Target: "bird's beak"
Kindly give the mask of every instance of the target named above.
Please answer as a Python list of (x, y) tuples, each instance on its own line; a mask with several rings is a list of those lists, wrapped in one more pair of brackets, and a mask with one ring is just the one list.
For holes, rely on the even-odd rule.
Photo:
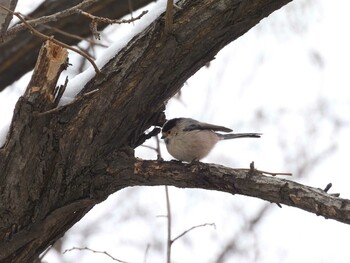
[(167, 136), (163, 133), (161, 137), (161, 139), (165, 139), (166, 137)]

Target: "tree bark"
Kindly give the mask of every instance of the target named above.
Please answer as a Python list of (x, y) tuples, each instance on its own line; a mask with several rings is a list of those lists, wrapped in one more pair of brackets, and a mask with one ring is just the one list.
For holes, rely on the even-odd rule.
[[(199, 173), (191, 170), (192, 165), (185, 166), (183, 181), (173, 174), (165, 173), (149, 163), (135, 160), (133, 149), (142, 143), (148, 136), (143, 133), (152, 126), (160, 126), (164, 121), (163, 111), (166, 101), (174, 95), (188, 78), (214, 57), (220, 49), (243, 34), (275, 10), (290, 2), (290, 0), (190, 0), (185, 0), (178, 3), (183, 9), (175, 11), (172, 35), (164, 33), (164, 14), (134, 39), (102, 68), (102, 74), (95, 77), (86, 85), (74, 102), (59, 108), (48, 99), (55, 95), (53, 89), (41, 84), (39, 92), (31, 92), (31, 85), (27, 88), (26, 95), (17, 102), (11, 127), (5, 144), (0, 151), (0, 262), (30, 262), (61, 236), (96, 204), (107, 198), (109, 194), (131, 185), (154, 185), (163, 184), (181, 187), (198, 187), (238, 193), (235, 189), (239, 189), (243, 194), (255, 196), (257, 190), (251, 185), (257, 182), (257, 177), (246, 184), (238, 180), (230, 181), (224, 172), (221, 177), (217, 172), (210, 181), (210, 170), (216, 166), (198, 165)], [(276, 187), (271, 190), (280, 189), (281, 194), (273, 193), (267, 196), (268, 191), (257, 193), (265, 200), (299, 206), (307, 199), (296, 190), (285, 185)], [(347, 218), (336, 215), (332, 217), (326, 208), (322, 207), (314, 200), (320, 206), (319, 211), (326, 216), (347, 222)], [(180, 170), (179, 164), (163, 163), (160, 167), (173, 167)], [(339, 211), (339, 201), (347, 208), (347, 201), (336, 200), (335, 206)], [(268, 187), (274, 182), (271, 177), (263, 187)], [(199, 174), (204, 175), (205, 180), (198, 182)], [(306, 210), (314, 212), (311, 207), (304, 205)], [(37, 103), (33, 96), (39, 96), (40, 103)], [(147, 165), (153, 169), (154, 175), (147, 169)], [(32, 80), (37, 76), (35, 71)], [(203, 172), (209, 168), (208, 174)], [(190, 176), (195, 172), (196, 176)]]
[[(259, 198), (270, 202), (288, 205), (325, 217), (327, 219), (333, 219), (350, 225), (350, 200), (340, 198), (336, 196), (328, 194), (323, 190), (307, 186), (288, 180), (266, 176), (254, 169), (235, 169), (213, 164), (197, 163), (184, 165), (180, 163), (172, 162), (167, 162), (136, 160), (135, 165), (134, 174), (129, 177), (137, 185), (160, 185), (167, 184), (182, 188), (199, 188), (226, 192), (232, 194), (237, 194)], [(115, 177), (112, 171), (107, 177)], [(113, 187), (113, 179), (111, 179), (111, 187)]]

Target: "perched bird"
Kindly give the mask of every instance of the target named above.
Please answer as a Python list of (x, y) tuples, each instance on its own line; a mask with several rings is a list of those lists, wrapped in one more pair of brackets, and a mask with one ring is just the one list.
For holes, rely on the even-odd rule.
[[(191, 162), (200, 160), (207, 156), (218, 141), (222, 140), (247, 137), (260, 138), (261, 134), (259, 133), (228, 133), (233, 131), (228, 128), (198, 121), (190, 118), (175, 118), (167, 121), (162, 128), (162, 139), (164, 139), (168, 152), (175, 158), (181, 161)], [(216, 131), (225, 132), (229, 134), (216, 133)]]

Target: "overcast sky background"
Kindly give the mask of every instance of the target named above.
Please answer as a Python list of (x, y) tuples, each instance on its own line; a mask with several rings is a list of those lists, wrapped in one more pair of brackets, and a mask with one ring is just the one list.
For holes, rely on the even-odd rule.
[[(262, 132), (262, 139), (244, 139), (221, 142), (204, 161), (235, 167), (248, 167), (252, 160), (258, 169), (276, 172), (293, 172), (293, 177), (288, 179), (323, 189), (330, 181), (334, 184), (329, 192), (340, 192), (342, 198), (350, 198), (348, 166), (350, 142), (349, 138), (350, 88), (349, 69), (350, 54), (349, 23), (350, 2), (346, 0), (296, 0), (267, 18), (246, 34), (223, 49), (212, 63), (195, 74), (184, 86), (179, 97), (169, 101), (166, 112), (168, 118), (187, 117), (230, 127), (236, 132)], [(350, 229), (348, 225), (325, 219), (297, 209), (285, 206), (281, 209), (258, 199), (210, 191), (178, 189), (171, 187), (170, 191), (173, 219), (173, 237), (192, 226), (205, 223), (215, 223), (216, 228), (209, 226), (194, 230), (174, 243), (172, 253), (173, 262), (215, 262), (227, 242), (234, 242), (234, 251), (223, 262), (286, 262), (348, 262), (348, 246), (350, 242)], [(96, 207), (65, 235), (62, 250), (87, 246), (93, 249), (105, 251), (120, 259), (130, 262), (144, 262), (146, 249), (149, 245), (146, 262), (165, 262), (166, 219), (158, 216), (166, 214), (164, 187), (135, 187), (118, 192)], [(23, 92), (30, 78), (30, 74), (0, 94), (1, 124), (11, 119), (11, 107)], [(67, 252), (63, 257), (53, 250), (44, 258), (48, 262), (114, 262), (104, 255), (99, 255), (86, 251)], [(115, 43), (120, 35), (135, 25), (109, 27), (102, 42)], [(266, 203), (269, 207), (268, 212), (251, 231), (247, 227), (249, 221)], [(157, 153), (140, 146), (135, 153), (142, 158), (155, 159)], [(68, 71), (69, 76), (74, 74), (78, 64), (75, 55), (71, 54), (73, 65)], [(162, 143), (162, 155), (167, 160), (171, 159)], [(25, 10), (26, 1), (19, 1), (18, 11)], [(150, 140), (145, 144), (155, 146), (155, 140)], [(151, 9), (152, 5), (142, 9)]]

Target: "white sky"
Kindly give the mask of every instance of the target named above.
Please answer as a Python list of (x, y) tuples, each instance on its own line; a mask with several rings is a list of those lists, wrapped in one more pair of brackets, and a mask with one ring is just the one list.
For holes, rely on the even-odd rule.
[[(232, 167), (247, 167), (253, 159), (257, 167), (263, 170), (293, 172), (292, 180), (322, 188), (332, 181), (333, 187), (329, 192), (340, 192), (342, 197), (350, 198), (347, 164), (349, 153), (349, 127), (334, 128), (333, 122), (334, 116), (342, 122), (348, 123), (350, 99), (348, 74), (350, 57), (349, 19), (350, 2), (345, 0), (315, 0), (311, 1), (299, 0), (276, 12), (242, 37), (222, 50), (208, 68), (204, 68), (189, 80), (182, 90), (180, 100), (176, 99), (169, 102), (166, 113), (168, 118), (184, 116), (231, 127), (238, 132), (261, 132), (265, 135), (260, 139), (234, 140), (220, 143), (204, 161), (217, 163)], [(67, 233), (67, 242), (63, 248), (87, 245), (92, 248), (109, 252), (116, 257), (131, 262), (142, 262), (147, 244), (152, 245), (146, 262), (164, 262), (164, 253), (161, 257), (156, 251), (160, 240), (165, 241), (166, 230), (165, 219), (156, 216), (165, 214), (164, 187), (126, 189), (119, 192), (97, 207)], [(229, 259), (225, 262), (255, 262), (256, 250), (259, 254), (257, 262), (275, 263), (314, 262), (348, 262), (348, 245), (350, 241), (350, 229), (348, 225), (325, 219), (303, 211), (285, 206), (281, 209), (273, 205), (272, 212), (257, 227), (255, 234), (244, 234), (236, 236), (239, 247), (244, 253)], [(217, 228), (207, 227), (195, 230), (173, 245), (173, 262), (212, 262), (225, 244), (265, 202), (257, 199), (208, 191), (170, 188), (175, 236), (193, 225), (215, 222)], [(0, 95), (1, 124), (10, 121), (9, 109), (23, 92), (30, 75), (14, 84), (15, 89), (3, 91)], [(297, 167), (305, 161), (323, 152), (334, 141), (338, 149), (307, 172), (307, 177), (299, 178)], [(69, 262), (107, 262), (112, 262), (103, 255), (96, 255), (89, 252), (69, 252), (64, 257)], [(137, 155), (146, 158), (156, 158), (155, 154), (141, 147), (137, 151)], [(88, 239), (81, 235), (81, 229), (90, 229), (94, 234)], [(51, 263), (58, 262), (55, 253), (49, 253), (45, 260)], [(171, 159), (162, 144), (162, 152), (166, 160)], [(142, 210), (142, 219), (134, 212), (135, 207)], [(126, 25), (123, 30), (130, 30), (134, 25)], [(317, 66), (317, 58), (321, 57), (321, 66)], [(110, 37), (116, 47), (117, 38)], [(115, 36), (120, 36), (121, 32), (115, 32)]]

